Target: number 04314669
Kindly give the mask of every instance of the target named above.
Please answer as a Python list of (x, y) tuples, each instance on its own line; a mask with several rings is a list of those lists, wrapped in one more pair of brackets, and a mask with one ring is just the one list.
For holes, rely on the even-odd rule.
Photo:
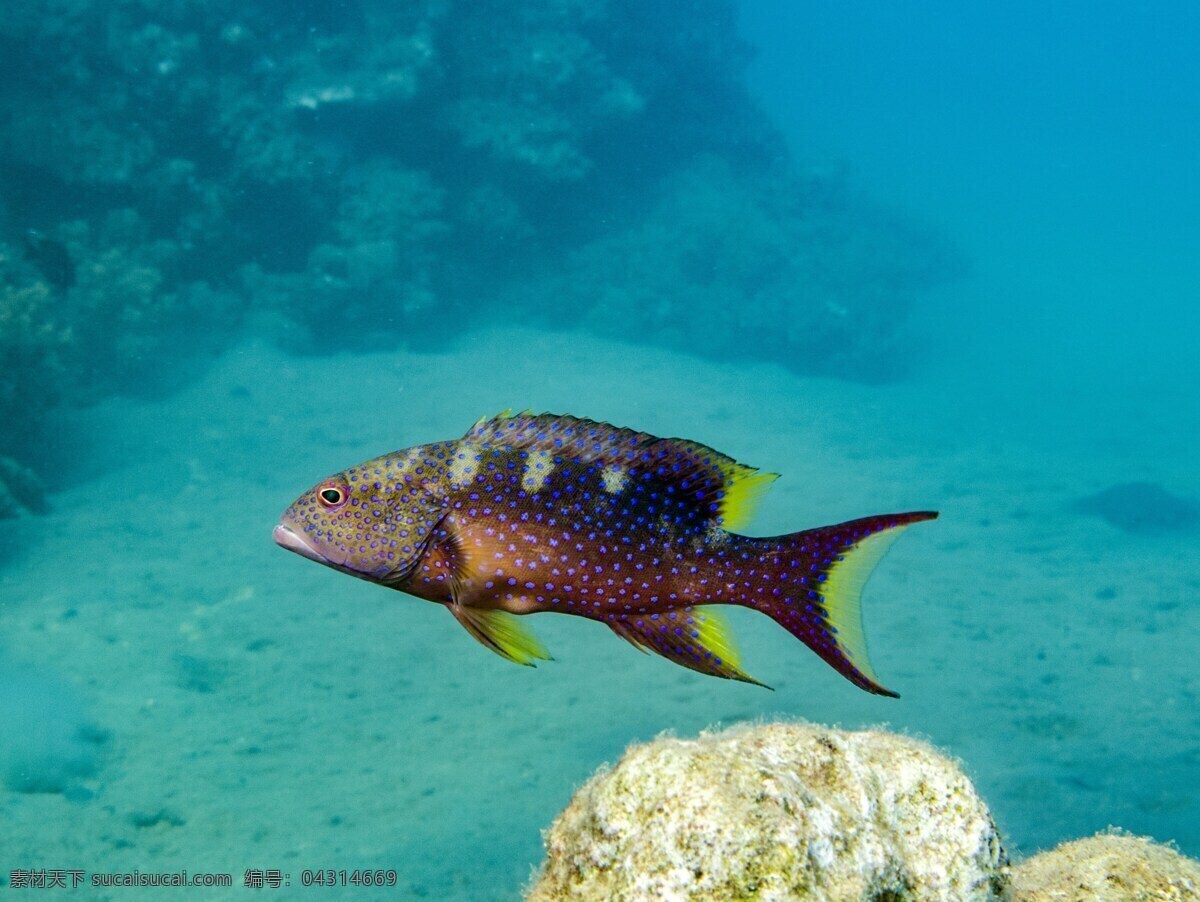
[(360, 870), (318, 869), (304, 869), (301, 874), (301, 884), (307, 886), (395, 886), (397, 882), (397, 872), (391, 869), (364, 869)]

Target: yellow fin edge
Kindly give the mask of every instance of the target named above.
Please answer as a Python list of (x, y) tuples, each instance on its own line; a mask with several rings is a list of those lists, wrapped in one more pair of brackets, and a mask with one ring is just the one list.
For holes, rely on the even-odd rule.
[(753, 468), (734, 463), (722, 469), (722, 473), (726, 480), (725, 493), (719, 508), (722, 528), (735, 531), (746, 527), (751, 521), (759, 503), (779, 474), (761, 472)]
[(861, 597), (863, 589), (869, 577), (889, 549), (909, 524), (905, 524), (874, 533), (861, 540), (843, 553), (843, 557), (830, 568), (822, 590), (829, 621), (837, 631), (837, 642), (842, 652), (861, 673), (876, 684), (880, 682), (869, 659), (862, 613)]
[(695, 641), (712, 653), (714, 657), (723, 662), (722, 676), (738, 680), (771, 689), (772, 688), (742, 671), (740, 652), (734, 639), (732, 630), (720, 609), (715, 606), (696, 606), (693, 610), (694, 619), (698, 624), (698, 637)]
[(727, 663), (737, 670), (741, 669), (740, 653), (727, 620), (715, 605), (694, 607), (693, 613), (699, 635), (694, 641), (710, 651), (716, 657)]
[(536, 660), (552, 660), (552, 656), (529, 628), (520, 623), (517, 616), (503, 611), (451, 606), (451, 610), (463, 626), (482, 644), (506, 659), (522, 665), (533, 666)]

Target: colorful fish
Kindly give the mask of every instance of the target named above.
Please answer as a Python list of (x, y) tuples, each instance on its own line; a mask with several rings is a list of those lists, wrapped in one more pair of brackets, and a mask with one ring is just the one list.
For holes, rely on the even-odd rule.
[(753, 538), (737, 534), (776, 474), (762, 473), (696, 442), (655, 436), (571, 416), (506, 414), (477, 422), (462, 439), (419, 446), (373, 459), (322, 480), (288, 507), (274, 531), (275, 541), (284, 548), (345, 573), (445, 605), (474, 638), (505, 658), (526, 665), (551, 657), (516, 615), (554, 611), (597, 620), (634, 645), (701, 673), (764, 685), (744, 673), (718, 605), (738, 605), (762, 612), (793, 634), (855, 685), (878, 695), (896, 696), (879, 684), (866, 655), (859, 596), (869, 574), (904, 526), (938, 516), (928, 511), (874, 516), (782, 536)]

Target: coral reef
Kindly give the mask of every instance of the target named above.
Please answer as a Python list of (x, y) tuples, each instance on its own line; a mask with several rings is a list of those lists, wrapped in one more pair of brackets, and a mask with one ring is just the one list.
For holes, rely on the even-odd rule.
[(954, 899), (991, 898), (1006, 891), (1008, 865), (998, 832), (987, 809), (958, 765), (922, 742), (880, 731), (851, 732), (798, 724), (770, 724), (705, 734), (694, 740), (665, 738), (630, 748), (614, 768), (586, 782), (546, 834), (547, 861), (528, 899), (739, 898)]
[[(21, 401), (37, 397), (43, 405), (57, 401), (65, 378), (63, 355), (72, 342), (71, 329), (57, 302), (60, 298), (51, 285), (16, 246), (0, 243), (0, 416), (7, 422), (21, 422)], [(4, 430), (10, 435), (17, 430)]]
[(1187, 858), (1168, 846), (1157, 844), (1148, 839), (1111, 832), (1065, 843), (1022, 862), (1012, 869), (1012, 897), (1015, 902), (1047, 902), (1059, 900), (1200, 900), (1200, 862)]
[(144, 219), (132, 208), (111, 209), (94, 225), (85, 220), (63, 221), (51, 231), (26, 234), (21, 246), (0, 242), (0, 418), (24, 427), (0, 433), (0, 452), (27, 459), (38, 434), (37, 412), (61, 401), (85, 403), (118, 391), (135, 391), (148, 373), (158, 382), (172, 383), (171, 371), (180, 360), (220, 342), (215, 337), (236, 320), (233, 296), (212, 289), (206, 281), (180, 278), (185, 256), (178, 242), (150, 238)]
[(855, 200), (837, 174), (815, 173), (805, 180), (788, 171), (740, 168), (715, 155), (701, 155), (662, 181), (653, 206), (628, 229), (598, 238), (570, 254), (565, 267), (541, 283), (550, 322), (585, 325), (621, 337), (644, 337), (685, 350), (727, 359), (747, 354), (746, 337), (753, 335), (753, 354), (797, 369), (833, 373), (860, 379), (891, 379), (903, 365), (902, 328), (914, 296), (960, 265), (952, 251), (933, 238), (869, 210)]
[[(370, 336), (418, 342), (484, 314), (555, 319), (567, 304), (581, 310), (575, 319), (605, 332), (637, 338), (660, 326), (666, 342), (711, 353), (744, 353), (747, 335), (770, 338), (755, 350), (796, 368), (858, 372), (850, 361), (878, 360), (914, 293), (952, 271), (939, 247), (894, 221), (879, 217), (830, 180), (796, 175), (781, 140), (744, 88), (747, 49), (738, 41), (733, 0), (707, 0), (682, 6), (604, 0), (563, 0), (518, 6), (429, 0), (353, 0), (336, 8), (129, 0), (99, 5), (76, 0), (16, 7), (0, 25), (0, 57), (13, 77), (0, 80), (4, 108), (22, 112), (0, 119), (0, 193), (7, 197), (0, 238), (15, 246), (26, 229), (41, 230), (40, 270), (18, 290), (84, 293), (59, 320), (76, 333), (75, 315), (86, 319), (87, 341), (119, 362), (158, 354), (148, 335), (187, 309), (201, 333), (231, 335), (246, 311), (268, 314), (253, 323), (285, 321), (317, 351)], [(525, 281), (549, 274), (542, 291), (529, 291)], [(0, 342), (30, 344), (0, 327)], [(240, 304), (204, 302), (234, 294)]]
[[(162, 390), (184, 379), (206, 352), (236, 343), (247, 329), (303, 352), (434, 344), (491, 321), (573, 326), (710, 355), (774, 359), (794, 369), (880, 379), (904, 370), (900, 329), (915, 294), (957, 272), (953, 256), (940, 243), (861, 202), (840, 175), (798, 172), (781, 137), (745, 89), (746, 48), (737, 37), (734, 0), (652, 5), (621, 0), (554, 0), (533, 4), (466, 3), (461, 0), (352, 0), (334, 7), (156, 0), (51, 0), (14, 6), (0, 23), (0, 158), (0, 418), (21, 418), (23, 400), (83, 402), (115, 392)], [(36, 428), (0, 434), (0, 454), (36, 460)]]

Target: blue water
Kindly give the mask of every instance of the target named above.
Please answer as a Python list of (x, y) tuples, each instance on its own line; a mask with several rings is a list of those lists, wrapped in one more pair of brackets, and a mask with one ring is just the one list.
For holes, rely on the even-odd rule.
[[(543, 856), (540, 835), (582, 781), (632, 742), (746, 720), (796, 717), (850, 727), (881, 724), (925, 738), (963, 759), (1016, 858), (1116, 825), (1200, 856), (1200, 528), (1200, 393), (1200, 204), (1199, 13), (1189, 4), (811, 4), (710, 2), (692, 8), (621, 6), (551, 15), (528, 3), (517, 17), (413, 3), (400, 14), (362, 1), (340, 14), (215, 5), (211, 14), (122, 4), (60, 20), (24, 13), (0, 26), (10, 117), (0, 130), (0, 415), (0, 675), (0, 885), (17, 869), (228, 872), (240, 887), (247, 868), (278, 869), (297, 897), (304, 869), (394, 869), (396, 887), (363, 897), (515, 899)], [(765, 536), (887, 511), (939, 509), (941, 519), (909, 529), (868, 585), (864, 607), (874, 666), (899, 701), (862, 694), (764, 617), (733, 611), (746, 670), (777, 691), (707, 678), (635, 652), (596, 624), (547, 615), (532, 622), (556, 661), (520, 669), (483, 650), (441, 609), (312, 565), (270, 542), (280, 511), (320, 477), (380, 453), (459, 436), (479, 417), (510, 407), (568, 412), (700, 442), (782, 475), (750, 530)], [(733, 28), (754, 52), (742, 69)]]
[[(1200, 73), (1190, 62), (1192, 43), (1200, 29), (1200, 11), (1185, 3), (1156, 4), (1152, 10), (1116, 3), (1018, 3), (996, 8), (939, 4), (745, 4), (741, 25), (759, 51), (751, 71), (752, 86), (786, 131), (800, 158), (851, 168), (855, 182), (876, 197), (948, 230), (969, 252), (976, 277), (955, 288), (942, 304), (923, 308), (941, 351), (959, 349), (971, 364), (956, 356), (959, 378), (981, 371), (979, 382), (1005, 392), (1019, 374), (1026, 407), (1058, 414), (1052, 398), (1033, 397), (1034, 381), (1070, 382), (1095, 398), (1146, 386), (1178, 386), (1195, 374), (1193, 353), (1182, 336), (1195, 333), (1200, 317), (1193, 299), (1200, 276), (1197, 240), (1200, 175), (1195, 163), (1200, 123), (1194, 104)], [(1183, 416), (1163, 432), (1189, 432), (1195, 417)]]

